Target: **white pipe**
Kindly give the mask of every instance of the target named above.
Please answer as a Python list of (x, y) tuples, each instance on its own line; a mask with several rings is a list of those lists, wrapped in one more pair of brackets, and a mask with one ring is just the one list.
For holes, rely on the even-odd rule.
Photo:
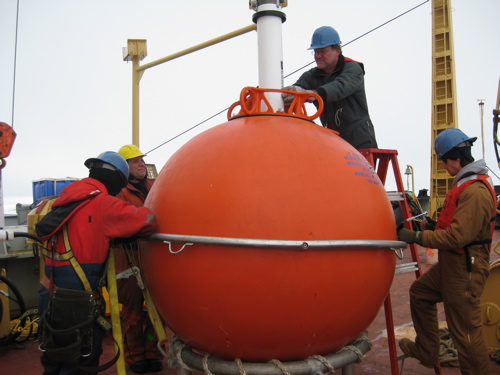
[[(258, 45), (259, 88), (264, 88), (281, 89), (283, 86), (283, 63), (282, 40), (282, 19), (279, 15), (281, 12), (275, 4), (260, 4), (257, 8), (257, 21)], [(280, 93), (266, 93), (265, 95), (274, 111), (282, 111), (284, 107), (284, 103)], [(261, 15), (258, 12), (272, 11), (272, 13)], [(267, 110), (267, 108), (261, 108), (261, 110)]]

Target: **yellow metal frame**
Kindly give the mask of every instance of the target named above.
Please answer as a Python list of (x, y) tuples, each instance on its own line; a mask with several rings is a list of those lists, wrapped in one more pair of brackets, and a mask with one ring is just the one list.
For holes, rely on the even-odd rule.
[(253, 24), (242, 28), (186, 49), (149, 63), (140, 66), (140, 61), (147, 56), (147, 51), (146, 40), (142, 39), (129, 39), (127, 43), (128, 47), (124, 49), (124, 61), (131, 61), (133, 65), (132, 68), (132, 144), (139, 146), (139, 95), (140, 81), (145, 70), (175, 59), (235, 37), (257, 29), (257, 25)]
[(438, 134), (442, 131), (449, 128), (458, 128), (457, 118), (455, 72), (452, 28), (451, 9), (451, 0), (432, 0), (432, 53), (433, 59), (432, 72), (433, 76), (432, 99), (432, 129), (431, 176), (429, 210), (429, 216), (436, 219), (443, 203), (445, 195), (452, 188), (453, 177), (448, 174), (434, 152), (434, 142)]

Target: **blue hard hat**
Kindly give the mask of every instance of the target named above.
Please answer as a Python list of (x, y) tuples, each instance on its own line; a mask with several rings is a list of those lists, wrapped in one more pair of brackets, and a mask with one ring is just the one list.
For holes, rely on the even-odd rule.
[(85, 166), (90, 169), (93, 168), (104, 168), (119, 171), (123, 177), (126, 183), (129, 175), (129, 166), (127, 162), (119, 153), (111, 151), (105, 151), (96, 158), (90, 158), (85, 161)]
[(472, 146), (473, 142), (477, 141), (477, 137), (470, 138), (464, 133), (460, 130), (456, 128), (451, 128), (445, 130), (438, 134), (435, 140), (434, 147), (435, 145), (435, 151), (439, 159), (453, 148), (458, 147)]
[(341, 44), (341, 41), (338, 32), (333, 28), (329, 26), (322, 26), (314, 31), (312, 38), (311, 45), (308, 50), (327, 47), (328, 46)]

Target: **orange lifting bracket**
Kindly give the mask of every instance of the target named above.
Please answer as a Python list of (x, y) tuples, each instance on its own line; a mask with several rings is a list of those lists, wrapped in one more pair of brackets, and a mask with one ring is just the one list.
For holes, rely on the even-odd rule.
[[(322, 98), (317, 94), (304, 92), (304, 93), (286, 90), (276, 89), (267, 89), (252, 87), (244, 87), (240, 94), (240, 100), (232, 104), (228, 111), (228, 120), (238, 117), (248, 115), (256, 115), (267, 114), (293, 116), (303, 118), (309, 120), (313, 120), (319, 117), (323, 110), (324, 104)], [(294, 98), (291, 103), (285, 103), (285, 110), (281, 111), (275, 112), (265, 95), (266, 92), (273, 92), (294, 94)], [(306, 110), (305, 103), (310, 96), (315, 97), (318, 103), (317, 111), (312, 116), (308, 116)], [(232, 116), (232, 111), (238, 106), (240, 106), (240, 111), (236, 115)], [(268, 108), (265, 110), (261, 109), (263, 108)]]

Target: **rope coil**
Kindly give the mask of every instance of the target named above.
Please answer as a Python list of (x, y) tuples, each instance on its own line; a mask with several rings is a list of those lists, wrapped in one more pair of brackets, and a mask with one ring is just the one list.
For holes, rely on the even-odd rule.
[(328, 368), (329, 372), (333, 374), (336, 372), (334, 366), (332, 366), (328, 360), (324, 357), (320, 355), (314, 355), (309, 358), (311, 358), (315, 359), (321, 362), (324, 366)]
[(269, 362), (274, 364), (275, 365), (282, 371), (284, 375), (290, 375), (289, 371), (287, 370), (285, 365), (280, 361), (276, 359), (273, 359), (270, 361)]
[(202, 361), (204, 372), (205, 370), (205, 374), (210, 375), (215, 375), (209, 370), (208, 365), (208, 360), (209, 354), (205, 354), (203, 357)]
[[(182, 343), (179, 349), (176, 353), (176, 355), (175, 357), (177, 361), (177, 363), (181, 365), (181, 367), (189, 371), (196, 371), (196, 369), (194, 369), (189, 366), (183, 361), (182, 356), (182, 350), (187, 347), (187, 344), (183, 343)], [(179, 340), (177, 339), (177, 341), (181, 341)]]
[(442, 366), (453, 367), (460, 367), (458, 359), (458, 352), (456, 347), (451, 338), (448, 328), (442, 328), (439, 330), (440, 334), (440, 349), (439, 360)]
[(339, 350), (339, 352), (346, 351), (350, 351), (354, 352), (357, 356), (358, 358), (356, 362), (356, 363), (360, 363), (364, 357), (363, 353), (356, 347), (351, 345), (352, 346), (346, 346)]
[(246, 375), (246, 372), (244, 368), (243, 363), (240, 358), (236, 358), (235, 361), (238, 367), (238, 368), (240, 375)]

